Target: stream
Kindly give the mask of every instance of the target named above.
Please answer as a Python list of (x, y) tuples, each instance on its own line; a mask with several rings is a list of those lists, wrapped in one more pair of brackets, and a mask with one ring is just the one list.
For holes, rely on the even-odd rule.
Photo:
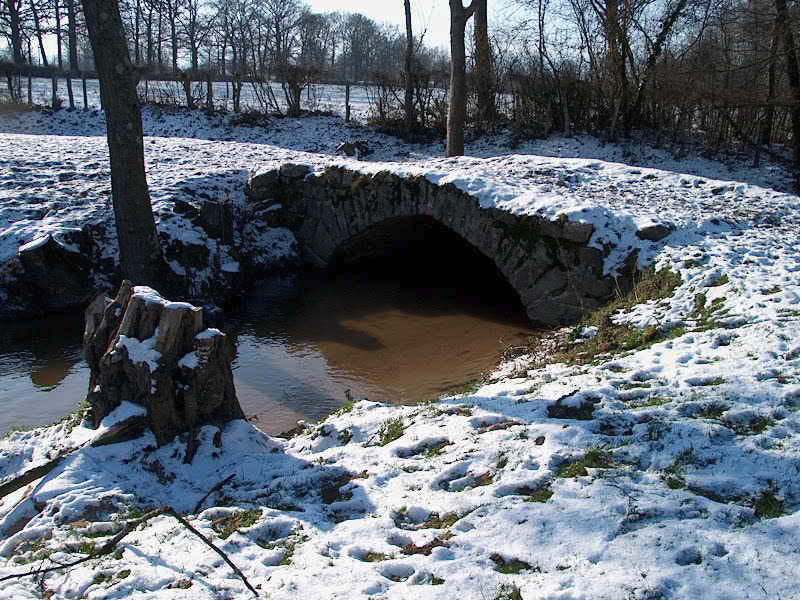
[[(380, 271), (363, 267), (338, 271), (311, 271), (271, 277), (258, 283), (226, 316), (226, 331), (236, 344), (236, 356), (233, 365), (236, 390), (244, 411), (264, 430), (273, 435), (293, 428), (298, 420), (317, 421), (344, 404), (348, 388), (356, 398), (403, 403), (435, 398), (495, 368), (504, 349), (534, 333), (515, 298), (471, 267), (467, 272), (474, 276), (466, 280), (464, 271), (428, 270), (426, 264), (409, 262), (400, 274), (383, 264)], [(76, 407), (85, 394), (89, 375), (81, 350), (83, 324), (80, 315), (46, 317), (35, 321), (0, 324), (0, 434), (10, 429), (52, 423)]]

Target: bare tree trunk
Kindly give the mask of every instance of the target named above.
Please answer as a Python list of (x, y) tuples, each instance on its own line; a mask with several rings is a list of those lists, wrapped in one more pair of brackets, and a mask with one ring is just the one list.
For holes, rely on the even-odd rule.
[(39, 16), (34, 0), (30, 0), (30, 6), (34, 22), (35, 31), (39, 46), (42, 63), (45, 67), (49, 66), (44, 46), (42, 33)]
[(59, 0), (54, 3), (56, 28), (57, 48), (57, 62), (59, 71), (63, 70), (62, 36), (61, 17)]
[(82, 0), (88, 30), (100, 83), (100, 92), (105, 111), (111, 170), (113, 204), (120, 255), (120, 262), (123, 275), (135, 283), (154, 285), (160, 283), (165, 267), (150, 201), (145, 173), (143, 135), (141, 113), (136, 88), (138, 76), (130, 61), (123, 25), (117, 0)]
[(478, 113), (478, 121), (485, 126), (492, 124), (496, 117), (495, 86), (492, 58), (488, 32), (487, 0), (475, 0), (476, 10), (474, 16), (474, 47), (476, 86)]
[(57, 93), (58, 89), (58, 83), (57, 75), (51, 75), (51, 106), (53, 110), (57, 110), (59, 108), (60, 100)]
[(350, 102), (350, 83), (346, 82), (345, 87), (345, 118), (346, 122), (350, 122), (350, 115), (351, 111)]
[[(793, 98), (799, 102), (800, 92), (800, 80), (798, 50), (795, 43), (794, 28), (790, 18), (786, 0), (775, 0), (778, 22), (782, 28), (788, 79)], [(794, 159), (798, 166), (800, 159), (800, 113), (798, 104), (791, 110), (792, 116), (792, 127)]]
[[(22, 35), (20, 17), (20, 7), (16, 0), (5, 0), (6, 13), (7, 11), (10, 31), (10, 40), (14, 65), (20, 66), (24, 64), (22, 41)], [(16, 95), (12, 94), (13, 98)]]
[(412, 132), (414, 126), (415, 120), (413, 98), (413, 59), (414, 43), (412, 31), (411, 9), (410, 0), (404, 0), (406, 31), (406, 43), (404, 67), (405, 85), (404, 107), (405, 115), (405, 128), (408, 135)]
[(75, 7), (75, 0), (67, 0), (66, 4), (67, 8), (68, 28), (69, 62), (69, 71), (67, 77), (67, 84), (70, 108), (75, 108), (75, 105), (71, 79), (78, 70), (78, 53), (77, 30)]
[(140, 32), (141, 10), (141, 0), (136, 0), (134, 11), (134, 38), (133, 42), (135, 54), (135, 64), (141, 64)]
[(467, 105), (467, 94), (465, 64), (465, 27), (468, 19), (472, 16), (475, 9), (475, 0), (473, 0), (468, 8), (463, 7), (462, 0), (449, 0), (451, 17), (450, 34), (451, 58), (451, 72), (449, 92), (449, 106), (447, 124), (447, 157), (464, 155), (464, 128)]
[(88, 104), (87, 83), (85, 73), (81, 72), (83, 103), (84, 109), (88, 109)]

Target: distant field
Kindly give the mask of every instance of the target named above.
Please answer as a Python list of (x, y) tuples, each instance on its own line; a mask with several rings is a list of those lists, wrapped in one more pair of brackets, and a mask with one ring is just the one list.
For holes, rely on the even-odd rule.
[[(302, 95), (302, 104), (305, 109), (314, 110), (327, 110), (344, 115), (345, 111), (345, 85), (312, 84)], [(181, 104), (185, 104), (184, 92), (180, 83), (172, 81), (153, 81), (139, 83), (140, 94), (144, 96), (147, 91), (147, 99), (151, 101), (176, 101)], [(370, 104), (367, 89), (362, 86), (352, 86), (350, 93), (351, 114), (354, 118), (363, 119), (367, 116)], [(32, 83), (32, 100), (37, 104), (50, 105), (52, 96), (52, 80), (45, 78), (33, 78)], [(231, 84), (227, 82), (214, 82), (214, 98), (215, 106), (233, 109), (233, 103), (231, 99)], [(246, 83), (242, 88), (241, 103), (242, 110), (257, 110), (261, 108), (252, 84)], [(91, 79), (87, 81), (87, 93), (89, 105), (95, 107), (100, 105), (98, 80)], [(287, 107), (280, 83), (272, 82), (271, 88), (282, 109)], [(198, 82), (193, 85), (193, 95), (205, 103), (206, 93), (206, 83)], [(73, 80), (76, 105), (83, 108), (83, 101), (80, 80)], [(57, 95), (67, 104), (67, 89), (65, 79), (58, 79)], [(7, 91), (4, 85), (0, 90), (0, 97), (7, 96)], [(27, 95), (26, 82), (23, 82), (23, 96)]]

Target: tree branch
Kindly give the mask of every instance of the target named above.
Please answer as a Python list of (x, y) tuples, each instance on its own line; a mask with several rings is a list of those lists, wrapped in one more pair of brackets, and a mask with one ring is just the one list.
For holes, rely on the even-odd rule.
[(160, 515), (170, 515), (219, 555), (232, 569), (257, 599), (259, 595), (243, 573), (220, 548), (213, 544), (210, 540), (191, 525), (170, 506), (163, 506), (149, 512), (137, 519), (127, 521), (121, 531), (104, 544), (101, 548), (80, 559), (67, 563), (47, 568), (29, 571), (23, 573), (13, 574), (0, 578), (0, 582), (12, 579), (41, 574), (73, 567), (80, 564), (112, 553), (123, 538), (129, 534), (144, 522)]

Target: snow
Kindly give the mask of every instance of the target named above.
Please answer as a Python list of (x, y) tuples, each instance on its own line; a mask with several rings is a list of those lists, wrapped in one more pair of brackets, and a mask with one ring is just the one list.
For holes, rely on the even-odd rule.
[[(123, 335), (119, 335), (117, 343), (115, 345), (115, 349), (125, 349), (130, 360), (134, 363), (146, 363), (151, 373), (156, 371), (161, 354), (155, 348), (160, 332), (157, 327), (153, 336), (143, 341)], [(152, 295), (147, 298), (154, 299)]]
[(27, 243), (22, 245), (18, 248), (18, 252), (21, 253), (37, 248), (43, 245), (51, 238), (47, 235), (36, 238)]
[(178, 362), (179, 367), (185, 367), (189, 369), (195, 369), (199, 364), (199, 358), (196, 352), (193, 351), (183, 356)]
[[(605, 265), (610, 273), (635, 249), (641, 261), (677, 271), (682, 281), (669, 299), (644, 302), (613, 318), (636, 327), (686, 328), (678, 337), (585, 365), (569, 366), (526, 355), (506, 361), (476, 392), (421, 405), (395, 406), (363, 400), (289, 440), (271, 439), (245, 420), (201, 428), (194, 462), (184, 465), (185, 441), (156, 448), (153, 437), (96, 448), (83, 446), (30, 489), (0, 500), (0, 577), (49, 564), (41, 552), (60, 563), (78, 558), (81, 543), (103, 544), (119, 520), (168, 503), (223, 549), (265, 598), (493, 598), (506, 586), (520, 587), (522, 598), (799, 598), (799, 197), (785, 192), (777, 171), (721, 164), (704, 158), (674, 159), (668, 151), (600, 144), (586, 137), (539, 140), (510, 155), (496, 138), (469, 143), (469, 157), (442, 160), (439, 145), (407, 146), (385, 136), (347, 129), (333, 117), (281, 121), (269, 132), (214, 123), (199, 113), (145, 116), (148, 177), (161, 231), (206, 245), (203, 232), (173, 214), (172, 201), (202, 194), (243, 203), (242, 188), (249, 173), (291, 162), (309, 164), (315, 174), (336, 163), (371, 174), (382, 170), (423, 175), (439, 185), (451, 183), (475, 196), (482, 206), (594, 224), (593, 245), (615, 245)], [(94, 220), (111, 220), (102, 115), (61, 112), (54, 116), (2, 116), (0, 161), (10, 168), (0, 173), (0, 262), (14, 256), (20, 244)], [(120, 553), (47, 575), (43, 584), (56, 598), (250, 598), (247, 589), (219, 557), (170, 517), (160, 516), (122, 540)], [(97, 431), (64, 423), (0, 439), (0, 476), (18, 473), (93, 438)], [(333, 147), (345, 137), (367, 138), (376, 150), (367, 162), (333, 156)], [(262, 229), (266, 255), (294, 252), (290, 231)], [(4, 581), (0, 598), (30, 598), (42, 594), (33, 578)], [(120, 343), (133, 359), (155, 367), (158, 356), (151, 342), (126, 338)], [(604, 464), (567, 478), (563, 469), (594, 451), (607, 455)], [(548, 416), (556, 400), (565, 408), (594, 407), (589, 420)], [(658, 223), (674, 229), (659, 243), (637, 238), (636, 231)], [(222, 527), (248, 509), (259, 515), (222, 540)], [(144, 409), (126, 402), (100, 426), (106, 428)], [(701, 294), (714, 310), (707, 325), (693, 313)], [(780, 517), (758, 516), (761, 501), (781, 506)], [(398, 439), (381, 444), (391, 422), (404, 427)], [(136, 288), (135, 293), (157, 302), (166, 302), (154, 291)], [(576, 334), (581, 341), (600, 334), (587, 327)], [(233, 474), (232, 480), (209, 495), (214, 486)], [(198, 338), (223, 335), (208, 328)], [(193, 366), (192, 352), (180, 361)]]

